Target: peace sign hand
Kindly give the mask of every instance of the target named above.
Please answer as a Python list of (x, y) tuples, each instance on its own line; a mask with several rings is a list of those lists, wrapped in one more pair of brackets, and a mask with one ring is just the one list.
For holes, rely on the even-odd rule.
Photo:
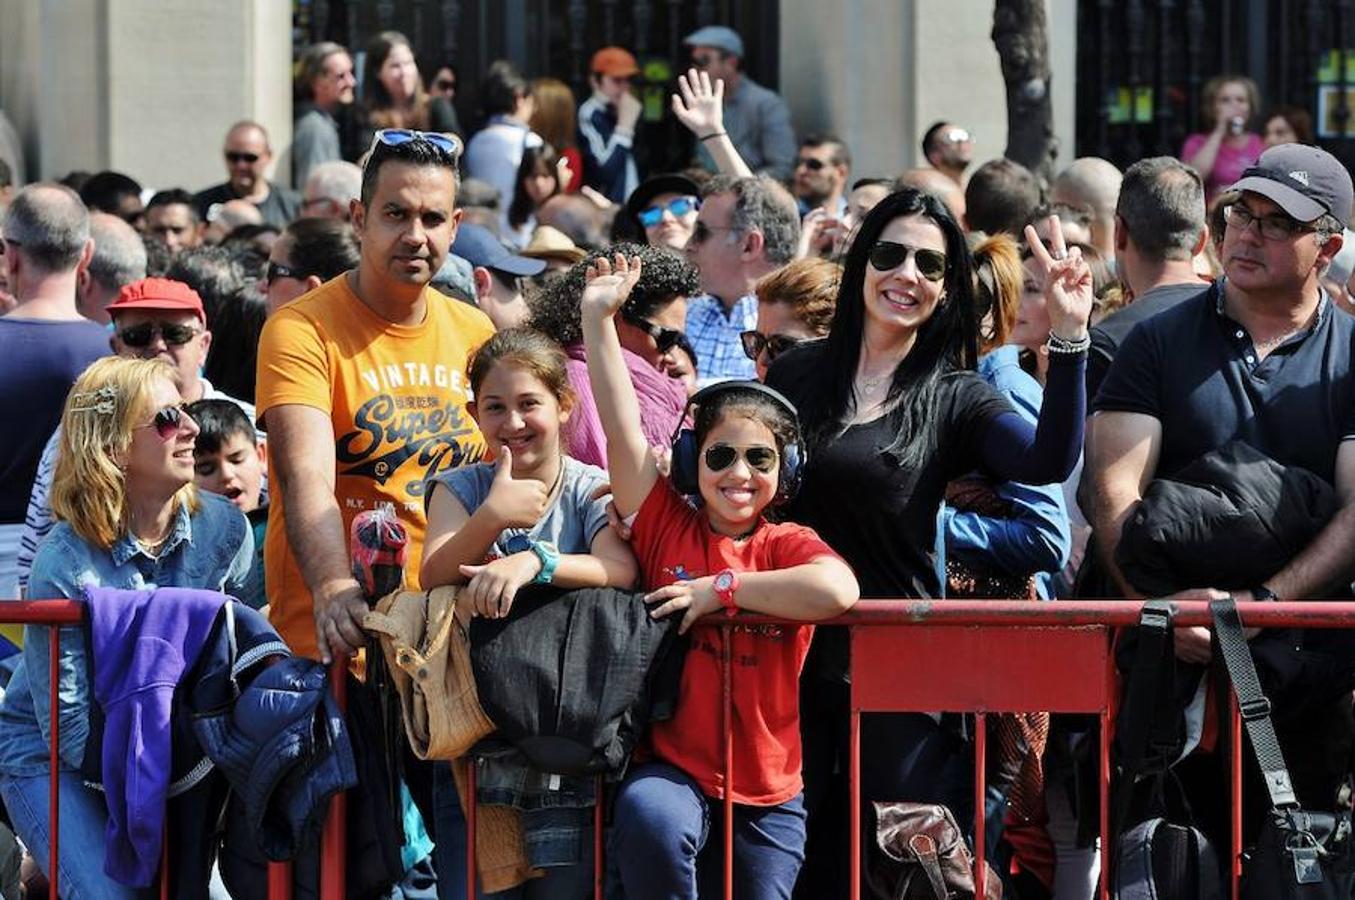
[(1048, 221), (1050, 236), (1049, 247), (1045, 245), (1032, 225), (1025, 226), (1025, 236), (1041, 280), (1041, 287), (1046, 301), (1052, 334), (1066, 341), (1075, 342), (1085, 339), (1094, 299), (1092, 274), (1078, 247), (1067, 249), (1060, 222), (1056, 216), (1050, 216)]

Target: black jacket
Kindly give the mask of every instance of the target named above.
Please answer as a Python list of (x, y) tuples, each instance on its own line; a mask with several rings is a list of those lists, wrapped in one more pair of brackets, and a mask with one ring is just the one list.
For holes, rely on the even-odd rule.
[(518, 593), (508, 617), (498, 620), (475, 617), (470, 626), (471, 659), (481, 706), (498, 728), (497, 737), (513, 743), (538, 770), (569, 775), (620, 772), (649, 721), (672, 717), (688, 642), (677, 635), (680, 616), (651, 620), (641, 594), (605, 588), (561, 592), (550, 588), (527, 588)]

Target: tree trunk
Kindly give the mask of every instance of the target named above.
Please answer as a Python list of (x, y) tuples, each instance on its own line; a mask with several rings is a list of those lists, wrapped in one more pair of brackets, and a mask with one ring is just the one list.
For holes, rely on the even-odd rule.
[(991, 36), (999, 55), (1007, 95), (1008, 135), (1005, 156), (1024, 165), (1046, 182), (1052, 177), (1054, 160), (1058, 149), (1053, 133), (1047, 20), (1045, 0), (995, 0), (994, 23)]

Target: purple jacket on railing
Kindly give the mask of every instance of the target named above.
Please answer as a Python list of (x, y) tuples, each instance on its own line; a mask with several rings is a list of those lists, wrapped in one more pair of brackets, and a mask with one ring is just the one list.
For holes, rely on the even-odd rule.
[(220, 609), (229, 599), (224, 593), (202, 590), (170, 588), (143, 591), (92, 587), (86, 591), (94, 661), (93, 684), (95, 698), (104, 711), (102, 754), (103, 781), (109, 817), (106, 833), (105, 873), (125, 885), (143, 887), (151, 885), (160, 863), (167, 794), (171, 776), (171, 717), (175, 688), (202, 651)]

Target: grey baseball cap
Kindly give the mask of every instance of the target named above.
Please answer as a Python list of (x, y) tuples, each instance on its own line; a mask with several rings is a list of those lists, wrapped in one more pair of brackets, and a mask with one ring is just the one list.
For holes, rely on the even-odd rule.
[(739, 34), (734, 30), (725, 26), (714, 25), (701, 28), (687, 36), (683, 43), (688, 46), (708, 46), (713, 47), (740, 58), (744, 57), (744, 44)]
[(1317, 147), (1292, 143), (1277, 145), (1264, 151), (1254, 166), (1247, 168), (1231, 190), (1256, 193), (1276, 203), (1293, 219), (1310, 223), (1325, 214), (1331, 214), (1343, 227), (1349, 224), (1355, 196), (1350, 175), (1343, 164), (1327, 151)]

